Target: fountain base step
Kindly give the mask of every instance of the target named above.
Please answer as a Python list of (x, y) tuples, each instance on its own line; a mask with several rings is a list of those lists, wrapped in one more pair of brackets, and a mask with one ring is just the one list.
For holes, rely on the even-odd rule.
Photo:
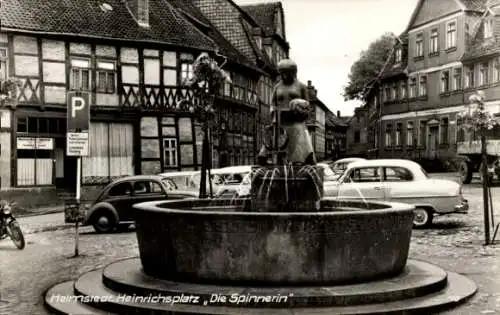
[[(447, 285), (447, 273), (439, 267), (420, 261), (409, 261), (403, 273), (389, 279), (349, 285), (323, 286), (311, 286), (263, 287), (211, 285), (175, 282), (158, 279), (147, 275), (142, 270), (140, 259), (136, 258), (125, 260), (110, 264), (102, 272), (103, 282), (108, 288), (120, 292), (145, 296), (151, 295), (174, 296), (199, 296), (201, 300), (211, 301), (217, 295), (227, 297), (226, 303), (220, 299), (211, 305), (231, 306), (276, 307), (340, 306), (356, 305), (387, 302), (420, 296), (439, 291)], [(279, 303), (262, 303), (250, 301), (243, 301), (237, 304), (228, 300), (232, 297), (242, 300), (248, 295), (259, 296), (282, 297)]]
[[(243, 315), (272, 314), (308, 315), (337, 314), (390, 314), (428, 313), (454, 306), (463, 302), (477, 291), (477, 286), (470, 280), (453, 272), (447, 272), (431, 264), (410, 260), (404, 273), (399, 276), (384, 280), (354, 285), (327, 287), (299, 287), (263, 288), (213, 286), (169, 282), (145, 276), (140, 270), (140, 263), (137, 258), (114, 263), (103, 269), (92, 271), (81, 276), (74, 282), (64, 282), (53, 287), (45, 294), (45, 301), (49, 309), (56, 314), (185, 314), (239, 314)], [(240, 299), (250, 296), (279, 296), (283, 298), (274, 302), (263, 302), (256, 304), (238, 304), (230, 298), (232, 293)], [(173, 303), (173, 298), (179, 299), (186, 304)]]

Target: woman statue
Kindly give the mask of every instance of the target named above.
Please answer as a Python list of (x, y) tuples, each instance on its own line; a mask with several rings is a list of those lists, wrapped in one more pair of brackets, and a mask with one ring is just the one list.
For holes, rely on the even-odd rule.
[[(285, 160), (290, 163), (307, 164), (312, 165), (316, 164), (316, 160), (312, 143), (307, 127), (305, 123), (309, 115), (310, 103), (309, 105), (308, 89), (306, 85), (297, 80), (297, 67), (296, 63), (289, 59), (284, 59), (279, 62), (278, 69), (280, 76), (280, 80), (274, 88), (271, 100), (271, 116), (274, 124), (277, 123), (277, 115), (281, 115), (280, 122), (280, 127), (285, 132), (286, 138), (286, 145), (284, 149), (286, 153)], [(261, 166), (266, 164), (270, 154), (271, 155), (269, 141), (261, 149), (258, 155), (258, 162)]]

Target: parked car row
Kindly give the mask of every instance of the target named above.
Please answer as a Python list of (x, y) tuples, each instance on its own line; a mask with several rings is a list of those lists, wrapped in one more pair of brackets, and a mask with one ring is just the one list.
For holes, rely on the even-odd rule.
[[(361, 158), (347, 158), (332, 162), (324, 162), (316, 164), (324, 169), (324, 197), (348, 199), (392, 201), (412, 204), (416, 206), (414, 221), (414, 227), (423, 227), (431, 224), (434, 216), (455, 213), (468, 213), (468, 201), (463, 198), (461, 185), (451, 180), (431, 179), (419, 164), (409, 160), (389, 159), (366, 160)], [(134, 222), (133, 205), (140, 202), (198, 197), (201, 175), (200, 171), (165, 172), (157, 175), (146, 175), (130, 176), (118, 179), (107, 185), (93, 202), (87, 206), (86, 225), (92, 225), (97, 232), (109, 232), (122, 226), (127, 227)], [(252, 165), (226, 167), (211, 170), (211, 182), (207, 179), (207, 192), (211, 185), (214, 198), (227, 198), (248, 196), (250, 192)]]

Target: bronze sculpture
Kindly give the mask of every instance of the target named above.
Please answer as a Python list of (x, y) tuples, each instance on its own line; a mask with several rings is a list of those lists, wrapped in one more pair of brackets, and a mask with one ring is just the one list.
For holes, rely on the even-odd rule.
[[(289, 163), (315, 165), (316, 161), (314, 150), (310, 136), (305, 123), (309, 115), (310, 104), (309, 103), (308, 89), (306, 85), (297, 80), (297, 67), (296, 63), (289, 59), (279, 61), (278, 68), (280, 79), (274, 88), (271, 100), (271, 115), (274, 127), (278, 126), (286, 139), (280, 146), (285, 155), (280, 156), (280, 164), (285, 161)], [(258, 155), (258, 163), (261, 165), (266, 165), (272, 149), (270, 144), (273, 141), (267, 141), (261, 149)]]

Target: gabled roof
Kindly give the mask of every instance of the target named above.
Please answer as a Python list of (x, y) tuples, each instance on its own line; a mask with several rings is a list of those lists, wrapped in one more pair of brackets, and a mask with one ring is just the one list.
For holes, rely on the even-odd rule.
[(170, 0), (149, 0), (149, 27), (142, 27), (137, 24), (124, 2), (120, 0), (105, 0), (113, 9), (109, 11), (103, 11), (99, 6), (104, 2), (97, 0), (3, 0), (1, 4), (0, 15), (2, 29), (78, 36), (85, 37), (126, 40), (144, 42), (153, 42), (212, 51), (216, 49), (216, 44), (186, 19), (170, 5)]
[(199, 8), (190, 1), (182, 0), (168, 0), (171, 4), (175, 6), (177, 10), (186, 16), (188, 20), (192, 22), (197, 28), (199, 28), (217, 44), (218, 48), (218, 52), (225, 56), (229, 59), (250, 67), (256, 69), (255, 64), (244, 55), (237, 49), (226, 39), (212, 22), (201, 12)]
[(237, 50), (254, 63), (256, 63), (258, 57), (255, 52), (250, 41), (251, 41), (243, 24), (246, 21), (256, 27), (259, 25), (249, 17), (247, 19), (246, 13), (231, 0), (191, 0), (219, 31)]
[[(455, 0), (457, 4), (458, 4), (462, 11), (465, 11), (484, 12), (485, 9), (486, 11), (486, 7), (488, 0)], [(416, 5), (414, 10), (412, 14), (406, 29), (408, 30), (414, 22), (417, 17), (419, 11), (423, 4), (425, 0), (419, 0)], [(429, 1), (435, 1), (437, 4), (439, 0), (438, 1), (434, 0), (426, 0)]]
[[(472, 61), (482, 57), (496, 55), (500, 55), (500, 34), (494, 30), (493, 37), (488, 38), (484, 38), (484, 33), (485, 23), (488, 18), (492, 15), (494, 15), (497, 21), (500, 21), (500, 7), (495, 7), (490, 9), (488, 13), (483, 16), (476, 32), (468, 48), (464, 54), (462, 58), (462, 62)], [(499, 25), (496, 25), (497, 30), (498, 29)]]
[[(387, 78), (406, 74), (406, 72), (408, 61), (408, 44), (409, 40), (407, 32), (403, 32), (398, 38), (395, 44), (395, 48), (393, 54), (389, 58), (388, 62), (385, 68), (381, 72), (380, 79), (387, 79)], [(398, 48), (402, 50), (402, 59), (399, 64), (395, 64), (395, 60), (394, 56), (395, 52)]]
[(268, 2), (270, 3), (265, 3), (241, 6), (241, 8), (247, 12), (262, 28), (267, 35), (275, 35), (275, 11), (281, 9), (281, 2)]

